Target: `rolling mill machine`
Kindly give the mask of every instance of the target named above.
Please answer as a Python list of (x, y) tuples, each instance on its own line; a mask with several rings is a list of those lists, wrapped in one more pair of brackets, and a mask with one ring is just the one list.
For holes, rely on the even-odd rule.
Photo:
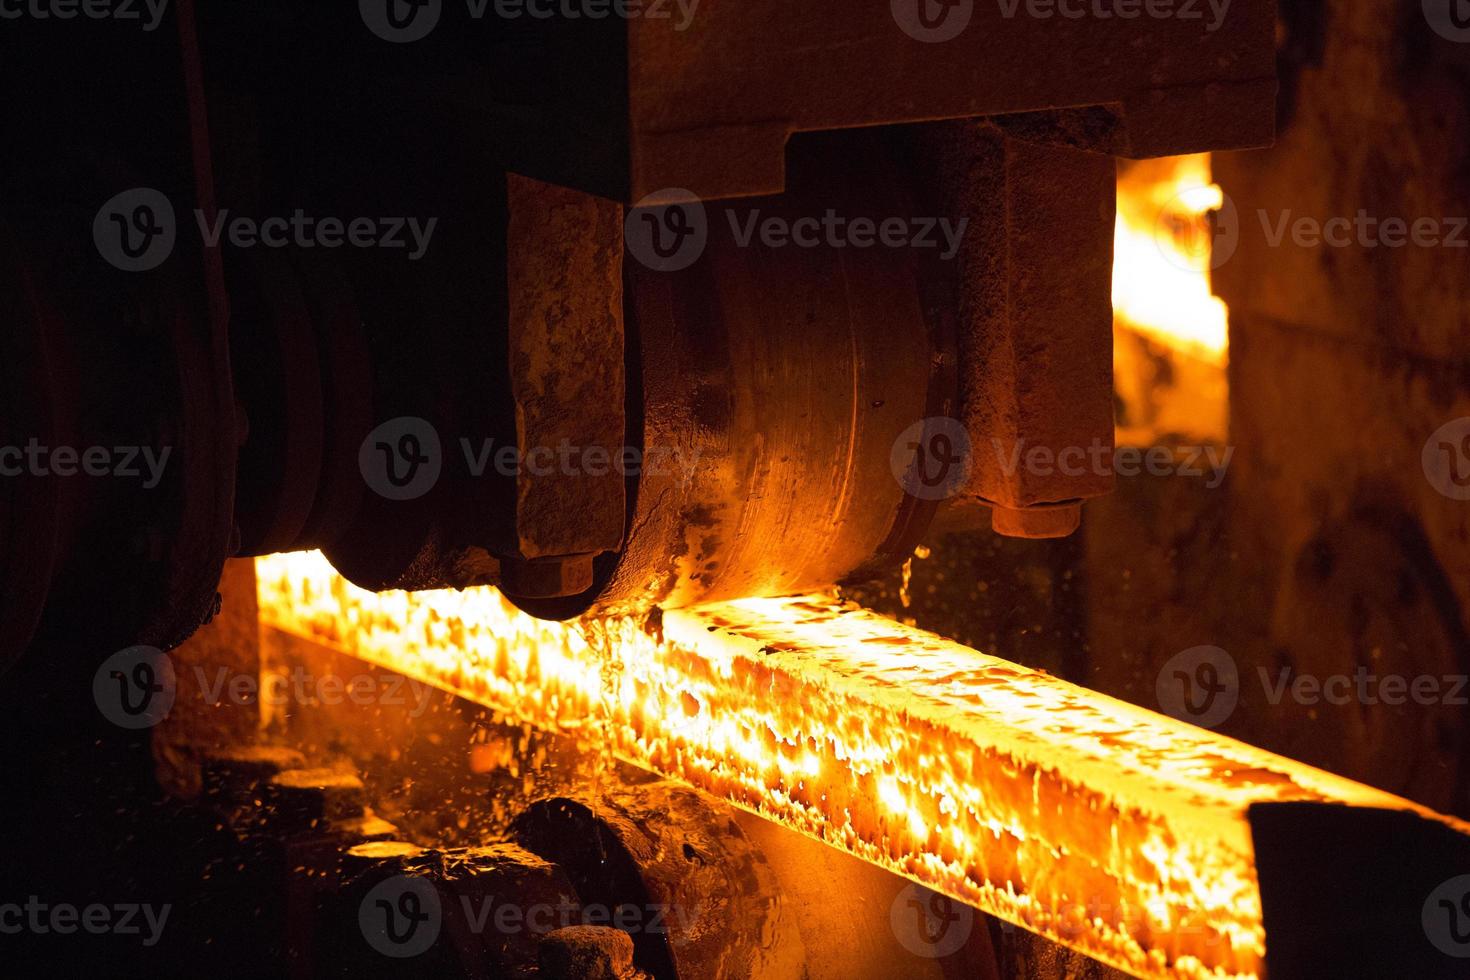
[(1113, 482), (1105, 468), (1016, 466), (1022, 452), (1109, 454), (1113, 446), (1112, 282), (1117, 160), (1266, 146), (1275, 135), (1277, 18), (1273, 3), (1226, 4), (1224, 15), (1067, 19), (986, 3), (716, 0), (581, 17), (551, 6), (379, 0), (353, 5), (173, 0), (150, 30), (119, 20), (44, 17), (0, 25), (4, 199), (0, 207), (0, 442), (30, 469), (0, 482), (0, 685), (19, 731), (2, 900), (49, 882), (170, 903), (170, 924), (156, 945), (17, 936), (19, 963), (92, 964), (130, 974), (728, 978), (1108, 976), (1224, 978), (1464, 975), (1424, 934), (1425, 895), (1470, 865), (1470, 826), (1424, 806), (986, 654), (861, 607), (837, 591), (891, 572), (938, 531), (985, 531), (1028, 542), (1067, 537)]

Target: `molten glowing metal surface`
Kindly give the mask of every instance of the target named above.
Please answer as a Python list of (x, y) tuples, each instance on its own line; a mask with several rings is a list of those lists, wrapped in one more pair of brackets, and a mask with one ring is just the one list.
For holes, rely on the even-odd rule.
[(580, 729), (600, 721), (620, 758), (689, 783), (1141, 977), (1250, 977), (1262, 975), (1265, 938), (1246, 810), (1254, 802), (1306, 800), (1423, 811), (1402, 800), (986, 655), (825, 597), (750, 600), (664, 614), (659, 637), (628, 620), (573, 627), (541, 622), (516, 611), (493, 590), (373, 595), (345, 583), (318, 554), (262, 558), (258, 564), (261, 617), (270, 626), (309, 637), (550, 730)]

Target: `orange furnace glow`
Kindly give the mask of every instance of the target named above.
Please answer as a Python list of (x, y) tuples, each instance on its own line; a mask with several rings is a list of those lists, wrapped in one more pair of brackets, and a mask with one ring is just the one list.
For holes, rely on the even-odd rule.
[(1216, 365), (1224, 365), (1228, 349), (1228, 311), (1224, 302), (1213, 295), (1211, 285), (1212, 254), (1207, 216), (1222, 206), (1224, 193), (1213, 181), (1209, 153), (1132, 163), (1119, 178), (1113, 290), (1115, 314), (1126, 325), (1166, 345)]
[(1113, 275), (1115, 391), (1118, 399), (1117, 436), (1120, 445), (1223, 444), (1229, 441), (1228, 309), (1213, 293), (1212, 268), (1222, 257), (1215, 254), (1211, 214), (1225, 202), (1222, 190), (1213, 180), (1209, 153), (1127, 163), (1119, 170)]

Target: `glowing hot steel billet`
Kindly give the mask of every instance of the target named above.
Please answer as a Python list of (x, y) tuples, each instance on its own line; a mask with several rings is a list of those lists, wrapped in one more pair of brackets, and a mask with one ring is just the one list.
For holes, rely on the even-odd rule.
[(514, 610), (495, 590), (369, 594), (346, 583), (318, 554), (262, 558), (258, 563), (261, 620), (551, 730), (578, 728), (610, 712), (605, 728), (617, 754), (630, 763), (679, 779), (1141, 977), (1262, 977), (1266, 943), (1247, 810), (1254, 803), (1308, 801), (1405, 810), (1444, 820), (1402, 799), (1072, 685), (824, 597), (749, 600), (663, 614), (660, 637), (629, 620), (574, 627), (540, 621)]

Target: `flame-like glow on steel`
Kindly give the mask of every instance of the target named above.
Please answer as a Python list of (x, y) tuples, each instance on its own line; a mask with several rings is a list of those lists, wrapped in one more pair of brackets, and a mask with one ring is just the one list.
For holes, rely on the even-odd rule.
[(599, 721), (616, 754), (630, 763), (679, 779), (1141, 977), (1245, 978), (1262, 976), (1266, 943), (1246, 810), (1252, 803), (1303, 800), (1424, 811), (1404, 800), (1072, 685), (823, 596), (749, 600), (665, 613), (654, 631), (631, 618), (562, 626), (521, 614), (494, 590), (371, 594), (346, 583), (319, 554), (261, 558), (257, 564), (262, 622), (427, 682), (546, 730), (572, 731)]

